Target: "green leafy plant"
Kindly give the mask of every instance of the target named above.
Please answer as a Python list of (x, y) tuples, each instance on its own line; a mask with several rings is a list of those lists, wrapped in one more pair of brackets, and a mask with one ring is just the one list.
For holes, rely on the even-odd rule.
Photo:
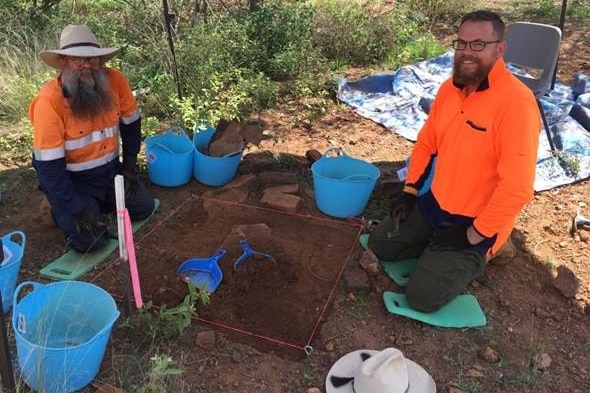
[(187, 282), (189, 293), (180, 304), (174, 307), (170, 307), (163, 305), (158, 308), (154, 306), (151, 301), (146, 303), (143, 308), (129, 318), (124, 322), (123, 327), (129, 328), (146, 332), (152, 341), (156, 341), (159, 339), (167, 340), (176, 337), (184, 332), (185, 329), (191, 325), (192, 318), (196, 316), (196, 302), (200, 301), (204, 304), (208, 304), (209, 298), (208, 292), (197, 290), (191, 282)]
[(166, 393), (169, 391), (167, 387), (168, 383), (167, 382), (168, 378), (172, 376), (179, 376), (183, 371), (175, 367), (176, 363), (169, 355), (156, 355), (151, 358), (152, 367), (147, 376), (147, 380), (144, 385), (137, 389), (137, 393)]

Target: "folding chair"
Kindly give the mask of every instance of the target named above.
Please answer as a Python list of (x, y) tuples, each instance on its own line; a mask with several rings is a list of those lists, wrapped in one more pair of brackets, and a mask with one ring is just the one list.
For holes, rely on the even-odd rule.
[(514, 74), (531, 89), (535, 95), (549, 143), (552, 152), (556, 150), (553, 141), (547, 119), (541, 103), (540, 98), (547, 94), (552, 88), (552, 81), (557, 65), (561, 35), (560, 29), (554, 26), (543, 24), (527, 22), (515, 22), (508, 28), (506, 36), (507, 47), (504, 56), (504, 60), (528, 75)]

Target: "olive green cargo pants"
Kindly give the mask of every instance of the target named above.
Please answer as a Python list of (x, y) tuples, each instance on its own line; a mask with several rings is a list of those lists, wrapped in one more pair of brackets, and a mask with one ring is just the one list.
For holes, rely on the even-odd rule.
[(369, 247), (381, 261), (394, 261), (409, 258), (418, 258), (416, 266), (409, 279), (406, 289), (406, 298), (411, 307), (421, 312), (433, 312), (452, 300), (463, 291), (470, 282), (481, 275), (485, 268), (484, 257), (475, 250), (469, 249), (452, 251), (446, 250), (437, 250), (430, 242), (433, 232), (423, 218), (418, 208), (414, 207), (406, 220), (400, 223), (398, 229), (392, 219), (387, 217), (376, 227), (369, 237)]

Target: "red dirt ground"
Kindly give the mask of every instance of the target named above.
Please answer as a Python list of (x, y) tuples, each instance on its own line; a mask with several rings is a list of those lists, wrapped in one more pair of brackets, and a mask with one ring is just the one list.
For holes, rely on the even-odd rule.
[[(590, 183), (586, 181), (537, 194), (519, 217), (513, 236), (518, 251), (514, 260), (506, 266), (488, 266), (484, 275), (466, 289), (477, 297), (488, 319), (487, 326), (477, 329), (441, 329), (387, 313), (380, 296), (383, 290), (398, 290), (382, 273), (369, 278), (362, 290), (349, 279), (364, 273), (357, 264), (360, 248), (355, 245), (355, 227), (348, 224), (321, 224), (309, 218), (305, 226), (292, 216), (251, 215), (246, 207), (206, 222), (198, 203), (187, 208), (198, 210), (194, 215), (176, 210), (193, 195), (201, 196), (210, 189), (193, 181), (188, 185), (170, 190), (150, 185), (150, 189), (162, 202), (161, 209), (148, 226), (137, 234), (139, 263), (144, 280), (146, 298), (162, 301), (182, 298), (184, 284), (175, 278), (171, 268), (158, 272), (170, 260), (176, 265), (189, 257), (210, 255), (226, 238), (231, 226), (264, 223), (272, 227), (275, 244), (253, 243), (253, 248), (271, 252), (280, 260), (288, 259), (287, 284), (305, 278), (318, 294), (299, 293), (301, 287), (288, 287), (292, 294), (292, 305), (280, 304), (281, 313), (272, 320), (274, 328), (260, 332), (305, 344), (308, 330), (332, 287), (317, 277), (333, 280), (345, 259), (345, 277), (336, 286), (330, 304), (310, 344), (314, 349), (310, 356), (289, 356), (291, 349), (205, 323), (195, 322), (179, 339), (164, 343), (145, 342), (140, 332), (125, 328), (122, 319), (113, 333), (97, 383), (107, 383), (132, 391), (148, 383), (150, 357), (160, 353), (171, 356), (183, 372), (182, 376), (157, 379), (170, 392), (312, 392), (323, 391), (325, 377), (332, 363), (345, 353), (362, 348), (380, 349), (391, 345), (400, 348), (407, 357), (421, 364), (435, 379), (439, 392), (585, 393), (590, 391), (590, 233), (586, 230), (570, 233), (571, 220), (578, 207), (589, 217)], [(301, 214), (325, 218), (314, 206), (310, 169), (303, 155), (310, 149), (324, 150), (330, 146), (340, 146), (353, 156), (375, 163), (382, 169), (382, 177), (364, 214), (365, 219), (378, 219), (386, 210), (391, 190), (396, 188), (392, 170), (401, 167), (413, 144), (341, 106), (314, 114), (293, 102), (254, 117), (265, 129), (265, 139), (259, 147), (250, 147), (240, 168), (240, 173), (274, 170), (296, 173), (300, 183), (299, 194), (305, 201)], [(40, 280), (39, 270), (64, 251), (63, 235), (40, 220), (38, 210), (41, 198), (32, 169), (24, 170), (5, 169), (0, 233), (21, 229), (27, 234), (27, 246), (19, 280)], [(584, 71), (589, 58), (588, 26), (567, 24), (559, 73), (563, 81), (570, 81), (575, 71)], [(262, 286), (274, 280), (259, 273), (261, 260), (233, 273), (228, 263), (237, 255), (235, 249), (226, 261), (227, 280), (219, 289), (220, 302), (231, 282), (244, 272), (248, 277), (231, 288), (230, 298), (247, 297), (233, 292), (242, 289), (265, 291)], [(84, 278), (112, 288), (121, 288), (120, 270), (114, 258)], [(272, 307), (272, 294), (234, 311), (244, 317), (238, 327), (256, 330), (251, 314), (262, 315)], [(199, 304), (196, 309), (202, 316), (227, 321), (231, 300), (218, 308), (212, 296), (211, 311)], [(214, 331), (214, 341), (204, 348), (197, 346), (197, 333)], [(306, 304), (310, 320), (300, 321), (298, 316), (304, 312), (291, 310), (299, 300)], [(253, 186), (247, 204), (257, 204), (260, 190)], [(313, 274), (294, 262), (311, 258)], [(314, 256), (306, 257), (302, 244), (313, 243)], [(318, 236), (326, 235), (331, 246), (321, 245)], [(149, 229), (164, 221), (165, 228), (150, 233)], [(333, 258), (333, 263), (319, 264), (326, 258)], [(236, 221), (235, 217), (250, 217), (244, 221)], [(212, 234), (203, 229), (212, 224)], [(353, 245), (356, 250), (346, 259)]]

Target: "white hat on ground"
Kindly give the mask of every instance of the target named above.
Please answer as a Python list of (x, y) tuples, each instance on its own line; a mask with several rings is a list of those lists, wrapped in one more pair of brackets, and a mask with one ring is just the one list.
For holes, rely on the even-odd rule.
[(419, 365), (403, 356), (402, 352), (395, 348), (387, 348), (381, 351), (373, 350), (358, 350), (348, 353), (335, 362), (328, 374), (326, 380), (326, 393), (436, 393), (436, 386), (432, 377)]

